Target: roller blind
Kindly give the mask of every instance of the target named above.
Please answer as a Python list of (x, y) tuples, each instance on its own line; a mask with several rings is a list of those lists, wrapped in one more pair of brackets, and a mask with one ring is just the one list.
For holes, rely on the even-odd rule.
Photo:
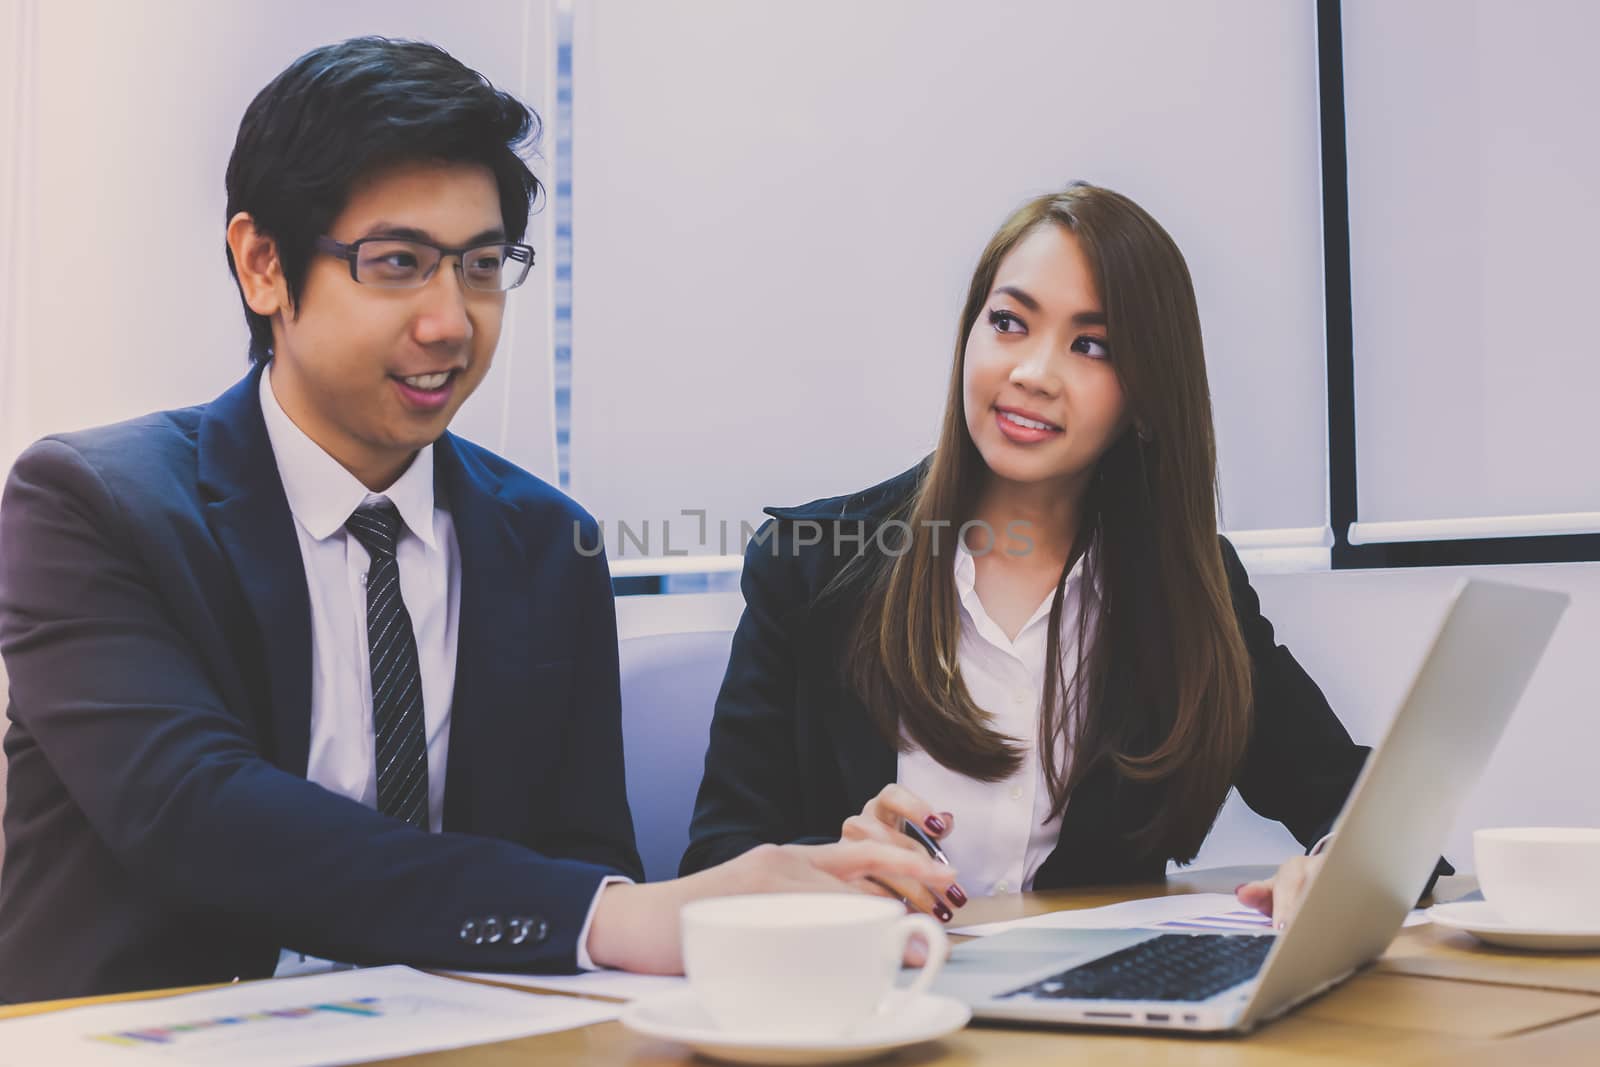
[(1600, 31), (1600, 7), (1572, 0), (1513, 3), (1508, 0), (1344, 0), (1343, 9), (1359, 506), (1352, 542), (1600, 531), (1600, 424), (1593, 412), (1600, 389), (1600, 358), (1591, 321), (1600, 274), (1593, 252), (1600, 244), (1600, 142), (1594, 135), (1594, 101), (1600, 98), (1600, 74), (1591, 55)]
[[(1314, 15), (1312, 3), (1223, 0), (1214, 3), (906, 0), (777, 2), (600, 0), (576, 7), (574, 81), (571, 488), (606, 523), (614, 568), (640, 555), (661, 556), (668, 522), (671, 552), (732, 552), (717, 530), (759, 520), (761, 507), (848, 492), (899, 472), (933, 447), (962, 298), (977, 255), (1000, 220), (1024, 199), (1081, 177), (1129, 193), (1165, 224), (1186, 254), (1198, 289), (1219, 433), (1226, 529), (1263, 532), (1276, 543), (1322, 542), (1326, 510), (1326, 396)], [(648, 547), (616, 537), (617, 522), (651, 526)]]

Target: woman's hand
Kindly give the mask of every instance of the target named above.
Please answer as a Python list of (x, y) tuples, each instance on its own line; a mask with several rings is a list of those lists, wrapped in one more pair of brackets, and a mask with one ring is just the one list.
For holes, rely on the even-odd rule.
[(863, 891), (866, 879), (911, 880), (944, 891), (954, 884), (955, 870), (930, 858), (920, 847), (908, 850), (883, 843), (863, 840), (817, 845), (762, 845), (704, 874), (725, 869), (732, 882), (731, 893), (808, 892)]
[[(921, 798), (898, 784), (889, 784), (866, 804), (861, 813), (846, 820), (840, 833), (843, 842), (874, 842), (912, 852), (925, 858), (927, 854), (922, 845), (901, 830), (902, 819), (921, 827), (935, 842), (941, 840), (953, 830), (954, 816), (947, 812), (936, 812)], [(959, 886), (950, 881), (930, 882), (896, 875), (876, 874), (867, 877), (867, 889), (903, 900), (910, 909), (931, 914), (942, 922), (949, 922), (953, 914), (950, 905), (961, 907), (968, 899)]]
[(1322, 855), (1292, 857), (1283, 863), (1273, 877), (1240, 885), (1236, 890), (1236, 897), (1241, 904), (1255, 909), (1273, 918), (1276, 929), (1284, 929), (1295, 915), (1307, 889), (1319, 870), (1323, 859)]
[[(879, 891), (869, 881), (912, 884), (946, 892), (954, 883), (955, 869), (932, 860), (920, 847), (908, 850), (881, 842), (861, 840), (818, 845), (761, 845), (729, 861), (686, 878), (657, 883), (608, 885), (601, 893), (588, 934), (588, 952), (595, 965), (645, 973), (682, 974), (680, 910), (685, 903), (701, 898), (758, 893)], [(907, 951), (907, 963), (921, 963), (924, 951), (918, 942)]]

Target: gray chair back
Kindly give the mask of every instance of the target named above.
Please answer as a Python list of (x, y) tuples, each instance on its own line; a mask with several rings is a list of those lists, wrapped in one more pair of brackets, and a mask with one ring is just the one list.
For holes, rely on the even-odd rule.
[[(716, 599), (683, 606), (666, 602), (701, 600), (701, 595), (626, 597), (618, 599), (622, 718), (627, 790), (640, 854), (648, 881), (674, 879), (688, 842), (688, 829), (702, 773), (715, 700), (727, 665), (735, 621), (742, 602), (736, 595), (708, 595)], [(627, 601), (657, 601), (647, 606)], [(664, 617), (662, 608), (679, 618)]]

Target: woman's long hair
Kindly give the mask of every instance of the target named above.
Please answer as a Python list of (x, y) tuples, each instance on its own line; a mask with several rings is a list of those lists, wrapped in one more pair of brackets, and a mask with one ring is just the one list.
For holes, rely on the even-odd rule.
[[(883, 731), (899, 748), (919, 747), (954, 772), (991, 782), (1011, 776), (1023, 761), (1017, 741), (993, 730), (991, 715), (972, 701), (957, 663), (961, 629), (949, 533), (971, 516), (988, 471), (964, 418), (963, 375), (966, 341), (986, 304), (1001, 260), (1022, 238), (1039, 226), (1056, 225), (1073, 232), (1091, 267), (1107, 319), (1108, 346), (1134, 424), (1101, 456), (1081, 507), (1082, 527), (1051, 602), (1045, 686), (1037, 739), (1054, 818), (1085, 776), (1108, 760), (1128, 780), (1162, 783), (1165, 803), (1134, 839), (1140, 847), (1186, 861), (1196, 854), (1227, 793), (1247, 743), (1251, 711), (1251, 665), (1234, 613), (1217, 534), (1215, 446), (1198, 311), (1188, 270), (1177, 245), (1156, 221), (1124, 195), (1076, 182), (1062, 191), (1029, 201), (1007, 219), (979, 257), (960, 320), (944, 418), (937, 448), (899, 518), (912, 526), (911, 547), (899, 556), (862, 556), (839, 577), (842, 584), (861, 582), (865, 594), (846, 662), (846, 676)], [(1068, 568), (1082, 553), (1086, 610), (1079, 614), (1077, 669), (1069, 685), (1061, 664), (1060, 629)], [(948, 523), (942, 554), (935, 548), (940, 519)], [(1066, 736), (1073, 740), (1066, 760), (1058, 754)]]

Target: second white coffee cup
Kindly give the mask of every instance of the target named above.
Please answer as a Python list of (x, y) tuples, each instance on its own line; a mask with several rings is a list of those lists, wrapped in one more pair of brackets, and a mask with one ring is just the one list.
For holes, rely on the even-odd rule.
[(1480, 829), (1474, 833), (1474, 856), (1476, 873), (1484, 898), (1505, 921), (1529, 928), (1576, 931), (1600, 931), (1600, 828), (1548, 827)]
[(909, 992), (924, 992), (938, 974), (947, 953), (948, 940), (940, 924), (926, 915), (908, 915), (900, 902), (861, 894), (763, 894), (705, 899), (685, 905), (681, 914), (685, 974), (699, 1001), (719, 1029), (778, 1038), (824, 1038), (844, 1034), (887, 1007), (907, 943), (919, 933), (925, 940), (929, 956)]

